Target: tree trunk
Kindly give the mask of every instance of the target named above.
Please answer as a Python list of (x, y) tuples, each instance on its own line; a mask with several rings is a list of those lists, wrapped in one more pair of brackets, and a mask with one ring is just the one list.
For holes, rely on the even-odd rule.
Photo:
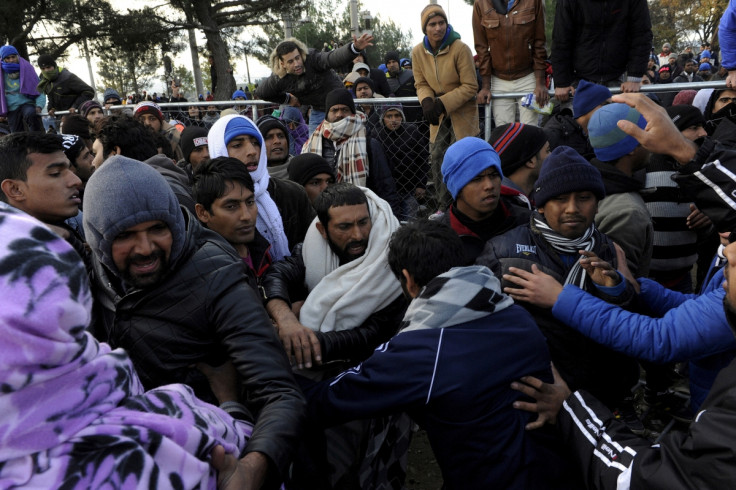
[(217, 86), (215, 87), (214, 96), (215, 100), (230, 100), (236, 86), (229, 60), (229, 51), (227, 45), (222, 37), (220, 33), (219, 27), (211, 15), (210, 10), (210, 0), (192, 0), (194, 13), (204, 32), (214, 61), (215, 68), (217, 75)]

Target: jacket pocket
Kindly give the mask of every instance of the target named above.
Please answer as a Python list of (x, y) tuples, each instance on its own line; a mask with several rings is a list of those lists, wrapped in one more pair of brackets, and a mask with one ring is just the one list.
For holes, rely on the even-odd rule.
[(487, 18), (487, 17), (483, 19), (482, 24), (484, 28), (485, 34), (487, 39), (496, 39), (498, 36), (500, 24), (500, 20), (496, 18)]
[(512, 16), (512, 21), (514, 25), (523, 25), (530, 24), (534, 22), (536, 17), (533, 9), (528, 9), (530, 10), (521, 11), (517, 14)]

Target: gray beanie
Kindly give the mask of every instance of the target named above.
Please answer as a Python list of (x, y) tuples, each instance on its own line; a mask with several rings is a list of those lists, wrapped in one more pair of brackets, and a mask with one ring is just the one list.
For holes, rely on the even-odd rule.
[(148, 164), (122, 156), (113, 156), (94, 172), (86, 184), (83, 205), (83, 224), (87, 242), (103, 264), (114, 273), (119, 273), (112, 258), (112, 242), (123, 231), (144, 222), (160, 220), (167, 224), (172, 234), (173, 241), (169, 261), (172, 265), (180, 255), (185, 241), (185, 221), (178, 200), (163, 176)]

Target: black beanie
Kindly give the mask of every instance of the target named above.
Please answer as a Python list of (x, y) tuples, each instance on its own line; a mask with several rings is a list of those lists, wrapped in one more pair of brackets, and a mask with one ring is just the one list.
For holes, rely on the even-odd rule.
[(288, 174), (289, 180), (293, 181), (303, 186), (314, 176), (321, 173), (326, 173), (335, 178), (335, 171), (325, 158), (315, 153), (302, 153), (299, 155), (295, 156), (290, 160), (288, 168)]
[(339, 88), (331, 91), (327, 94), (325, 104), (325, 113), (328, 113), (332, 106), (340, 104), (348, 106), (353, 114), (357, 113), (356, 112), (353, 96), (349, 90), (343, 88)]
[(401, 58), (400, 57), (399, 53), (396, 51), (389, 51), (385, 54), (384, 59), (384, 64), (388, 64), (389, 61), (393, 60), (399, 62)]
[(76, 166), (76, 160), (85, 147), (83, 140), (79, 136), (75, 135), (59, 135), (61, 140), (65, 155), (70, 162), (72, 166)]
[(666, 108), (667, 113), (679, 131), (682, 131), (692, 126), (705, 126), (705, 118), (698, 108), (690, 105), (678, 105)]
[(374, 94), (376, 92), (375, 87), (373, 80), (368, 77), (360, 77), (354, 81), (353, 88), (355, 89), (359, 83), (364, 83), (368, 84)]
[(39, 67), (47, 66), (52, 65), (55, 67), (57, 66), (55, 58), (52, 55), (48, 54), (43, 54), (38, 57), (37, 63)]
[(547, 136), (541, 128), (535, 126), (518, 123), (510, 123), (495, 128), (491, 134), (489, 142), (494, 148), (500, 157), (502, 170), (504, 175), (508, 176), (512, 174), (538, 153), (544, 146), (548, 140)]
[(87, 119), (79, 114), (75, 114), (71, 115), (68, 115), (62, 120), (61, 133), (67, 135), (77, 135), (84, 139), (91, 139), (90, 128), (90, 124)]
[(593, 193), (600, 202), (605, 196), (605, 188), (599, 170), (586, 160), (572, 148), (565, 146), (559, 146), (549, 155), (542, 166), (538, 179), (534, 186), (533, 198), (537, 207), (540, 208), (553, 197), (572, 192), (589, 191)]
[(255, 122), (258, 128), (264, 139), (268, 132), (273, 129), (277, 129), (281, 130), (288, 141), (289, 141), (290, 135), (288, 129), (281, 120), (270, 115), (265, 115), (261, 117)]
[(209, 131), (205, 128), (197, 126), (187, 126), (182, 132), (180, 136), (180, 144), (185, 161), (189, 162), (189, 158), (193, 150), (198, 147), (203, 146), (208, 144), (207, 136)]

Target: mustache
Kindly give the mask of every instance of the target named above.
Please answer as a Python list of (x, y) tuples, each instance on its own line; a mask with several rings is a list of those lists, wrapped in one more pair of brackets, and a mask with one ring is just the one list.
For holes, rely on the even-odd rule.
[(165, 257), (165, 254), (163, 250), (155, 250), (149, 255), (135, 254), (126, 258), (125, 263), (127, 267), (133, 264), (138, 263), (143, 263), (153, 261), (157, 259), (161, 260), (162, 262)]

